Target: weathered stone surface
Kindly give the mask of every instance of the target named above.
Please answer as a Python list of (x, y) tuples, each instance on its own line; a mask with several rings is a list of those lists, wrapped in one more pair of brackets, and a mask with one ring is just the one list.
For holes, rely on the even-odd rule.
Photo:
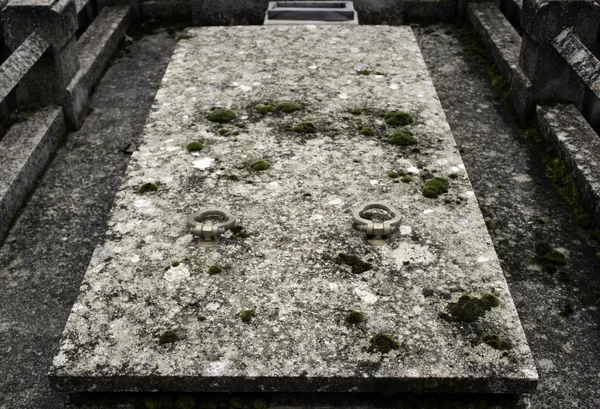
[(600, 170), (597, 165), (600, 161), (600, 139), (596, 133), (573, 105), (559, 104), (553, 107), (541, 106), (537, 108), (537, 121), (545, 142), (554, 148), (560, 158), (565, 162), (566, 168), (575, 181), (583, 204), (594, 216), (596, 223), (600, 226)]
[(173, 21), (187, 23), (192, 21), (192, 10), (190, 0), (179, 0), (173, 1), (155, 0), (139, 1), (140, 18), (143, 22), (152, 19), (156, 19), (162, 22), (169, 21)]
[[(202, 26), (211, 25), (229, 25), (262, 24), (270, 0), (191, 0), (193, 24)], [(403, 24), (404, 3), (396, 0), (354, 0), (354, 6), (361, 24)]]
[(494, 3), (487, 2), (485, 3), (472, 3), (468, 5), (468, 15), (469, 21), (486, 46), (500, 72), (510, 81), (513, 75), (513, 71), (519, 66), (519, 54), (521, 47), (521, 37)]
[(77, 6), (73, 0), (11, 0), (1, 13), (2, 25), (7, 46), (14, 50), (35, 30), (46, 42), (55, 47), (61, 47), (71, 40), (77, 29)]
[(0, 192), (0, 242), (4, 237), (12, 221), (22, 207), (24, 201), (34, 187), (36, 179), (46, 166), (60, 139), (65, 134), (65, 127), (62, 108), (53, 107), (39, 110), (27, 121), (13, 125), (7, 134), (0, 142)]
[(404, 17), (406, 22), (423, 22), (425, 23), (433, 21), (437, 22), (442, 21), (448, 21), (455, 17), (457, 6), (457, 0), (414, 0), (412, 1), (404, 1)]
[(35, 33), (32, 33), (10, 56), (0, 67), (0, 101), (3, 101), (25, 75), (33, 66), (47, 49), (48, 45), (44, 40)]
[(87, 114), (89, 95), (94, 85), (98, 80), (130, 24), (130, 9), (127, 5), (118, 7), (105, 7), (78, 41), (77, 46), (80, 64), (79, 70), (67, 87), (68, 97), (65, 108), (65, 113), (70, 126), (76, 129), (80, 127)]
[[(537, 381), (536, 371), (505, 281), (448, 126), (412, 33), (405, 27), (340, 27), (280, 27), (208, 28), (191, 30), (192, 40), (180, 41), (148, 122), (143, 144), (134, 156), (127, 180), (119, 191), (105, 242), (95, 251), (50, 372), (53, 385), (64, 390), (306, 390), (371, 391), (389, 387), (399, 390), (530, 391)], [(350, 211), (359, 203), (376, 199), (391, 201), (403, 214), (402, 228), (382, 247), (373, 247), (351, 226)], [(225, 238), (215, 247), (203, 247), (187, 232), (185, 221), (189, 213), (207, 206), (222, 206), (236, 214), (250, 235), (244, 239)], [(438, 315), (465, 293), (478, 296), (488, 292), (496, 294), (501, 303), (471, 324), (444, 321)], [(416, 121), (408, 127), (419, 142), (417, 152), (385, 143), (390, 130), (376, 114), (393, 108), (409, 111)], [(422, 197), (420, 176), (430, 177), (429, 172), (442, 176), (456, 173), (448, 193), (436, 200)], [(303, 108), (295, 113), (262, 116), (255, 111), (256, 105), (294, 99)], [(383, 355), (366, 351), (376, 333), (390, 333), (399, 341), (399, 348)], [(340, 253), (349, 253), (373, 264), (371, 269), (357, 276), (335, 261)], [(238, 118), (230, 125), (212, 124), (204, 118), (215, 105), (234, 109)], [(480, 341), (487, 332), (499, 334), (514, 345), (509, 351), (496, 351)], [(318, 132), (307, 136), (284, 131), (285, 125), (313, 121)], [(366, 313), (368, 320), (356, 327), (343, 323), (350, 308)], [(387, 175), (393, 168), (414, 173), (412, 183), (394, 183)], [(187, 142), (204, 139), (205, 149), (192, 155), (184, 149)], [(169, 328), (179, 334), (175, 344), (159, 345), (159, 339)], [(248, 168), (257, 159), (268, 159), (272, 168), (260, 173)], [(158, 183), (158, 192), (140, 195), (137, 188), (144, 182)], [(383, 139), (361, 136), (358, 127), (372, 125)], [(244, 324), (238, 315), (243, 310), (255, 310), (252, 322)], [(215, 263), (224, 267), (219, 275), (208, 275), (208, 268)], [(240, 135), (221, 135), (220, 128), (230, 129)], [(361, 71), (372, 68), (381, 74), (359, 75)], [(361, 116), (348, 113), (350, 109), (363, 109)]]
[(524, 31), (528, 33), (536, 43), (543, 47), (550, 44), (557, 35), (567, 28), (572, 27), (581, 40), (588, 46), (595, 42), (600, 20), (600, 5), (593, 0), (524, 0), (521, 15), (521, 25)]

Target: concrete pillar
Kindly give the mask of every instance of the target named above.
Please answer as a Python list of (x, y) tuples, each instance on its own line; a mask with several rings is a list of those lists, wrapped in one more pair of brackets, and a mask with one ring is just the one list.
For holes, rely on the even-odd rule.
[[(523, 29), (523, 38), (520, 56), (520, 66), (531, 84), (529, 97), (535, 102), (555, 102), (572, 103), (581, 110), (583, 102), (585, 90), (581, 81), (555, 49), (552, 44), (553, 39), (566, 28), (572, 27), (574, 32), (588, 48), (596, 41), (600, 19), (600, 6), (593, 0), (524, 0), (521, 15), (521, 25)], [(530, 117), (534, 112), (518, 113), (520, 117)]]
[(66, 87), (79, 69), (77, 53), (76, 33), (78, 24), (76, 6), (73, 0), (13, 0), (2, 10), (1, 17), (5, 42), (9, 49), (14, 50), (34, 31), (46, 41), (50, 46), (48, 50), (40, 59), (23, 79), (19, 86), (19, 91), (18, 95), (21, 102), (45, 105), (63, 105), (67, 97)]

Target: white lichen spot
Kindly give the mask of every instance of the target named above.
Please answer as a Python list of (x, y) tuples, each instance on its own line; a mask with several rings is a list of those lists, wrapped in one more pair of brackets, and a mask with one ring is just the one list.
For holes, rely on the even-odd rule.
[(395, 83), (391, 83), (393, 84), (390, 84), (389, 88), (393, 90), (395, 90), (399, 89), (399, 85)]
[(147, 199), (139, 199), (134, 201), (134, 207), (141, 208), (145, 208), (151, 206), (151, 201)]
[(167, 270), (164, 275), (164, 279), (169, 282), (176, 282), (184, 280), (189, 278), (190, 274), (189, 269), (185, 267), (180, 264), (178, 267), (172, 267)]
[(380, 183), (379, 180), (373, 179), (374, 180), (370, 180), (370, 184), (372, 185), (376, 185)]
[(407, 168), (407, 172), (413, 174), (417, 174), (419, 173), (419, 169), (416, 167), (412, 166), (412, 167)]
[(316, 70), (317, 69), (317, 65), (314, 64), (308, 67), (308, 68), (312, 70)]
[(140, 257), (139, 255), (135, 255), (131, 258), (131, 262), (134, 263), (138, 263), (140, 261)]
[(325, 217), (323, 215), (319, 214), (315, 214), (310, 217), (311, 220), (321, 220)]
[(179, 147), (173, 146), (168, 146), (167, 148), (166, 146), (166, 151), (169, 152), (175, 151), (180, 149)]
[(444, 165), (448, 164), (448, 160), (444, 159), (440, 159), (436, 161), (436, 163), (443, 166)]
[(475, 196), (475, 192), (473, 191), (469, 191), (465, 192), (465, 195), (468, 197), (473, 197)]
[(460, 218), (453, 221), (455, 222), (455, 223), (464, 228), (468, 228), (470, 225), (470, 223), (468, 219), (464, 218)]
[(348, 99), (348, 95), (344, 93), (341, 93), (337, 96), (341, 99)]
[(340, 198), (336, 198), (334, 199), (333, 199), (328, 202), (330, 205), (337, 206), (341, 206), (343, 204), (343, 200)]
[(459, 168), (455, 166), (451, 167), (451, 170), (454, 172), (458, 172), (459, 170)]
[(399, 229), (401, 235), (407, 235), (411, 233), (412, 232), (412, 228), (410, 226), (406, 226), (402, 225)]
[(207, 157), (200, 159), (193, 162), (193, 166), (196, 168), (201, 169), (207, 169), (211, 166), (214, 161), (214, 159)]
[(206, 307), (207, 310), (210, 311), (215, 311), (219, 309), (221, 305), (219, 303), (215, 302), (210, 302)]
[(427, 215), (428, 214), (434, 213), (434, 210), (432, 209), (427, 209), (423, 211), (423, 214)]
[(480, 256), (482, 257), (477, 258), (477, 262), (480, 263), (485, 263), (489, 261), (490, 259), (486, 257)]
[(246, 115), (242, 116), (239, 118), (242, 120), (248, 119), (248, 116)]
[(227, 370), (230, 365), (230, 361), (224, 360), (226, 361), (218, 361), (209, 363), (207, 370), (206, 376), (218, 376), (223, 374)]
[(351, 47), (350, 50), (350, 52), (355, 53), (359, 53), (361, 52), (360, 48), (355, 47)]
[(240, 89), (245, 92), (251, 91), (252, 89), (252, 87), (251, 86), (241, 85), (240, 84), (239, 89)]
[(368, 291), (367, 289), (355, 288), (354, 293), (359, 296), (364, 303), (369, 304), (373, 304), (378, 301), (376, 300), (378, 299), (376, 295)]

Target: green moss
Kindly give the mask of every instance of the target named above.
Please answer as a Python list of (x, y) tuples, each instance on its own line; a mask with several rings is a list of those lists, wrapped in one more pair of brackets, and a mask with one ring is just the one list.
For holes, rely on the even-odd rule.
[(399, 173), (395, 171), (391, 171), (387, 173), (388, 177), (393, 178), (391, 179), (395, 179), (399, 177)]
[(172, 260), (171, 267), (178, 267), (180, 265), (180, 261), (176, 260), (174, 260), (173, 262)]
[(566, 317), (567, 317), (573, 314), (574, 310), (572, 306), (569, 304), (568, 304), (564, 306), (559, 313), (561, 316)]
[(170, 343), (174, 343), (178, 340), (178, 336), (176, 332), (172, 330), (167, 330), (162, 334), (160, 335), (159, 340), (159, 345), (162, 345)]
[(399, 145), (404, 146), (414, 145), (418, 143), (416, 139), (413, 137), (411, 132), (407, 130), (398, 130), (392, 133), (388, 139), (388, 143), (395, 145)]
[(205, 316), (201, 315), (198, 316), (198, 321), (203, 322), (207, 320), (207, 318)]
[(205, 118), (212, 122), (223, 123), (227, 123), (233, 121), (236, 117), (235, 113), (229, 109), (216, 108)]
[(270, 168), (270, 164), (267, 161), (263, 160), (259, 160), (251, 165), (251, 168), (256, 171), (262, 171), (266, 170)]
[(398, 349), (400, 345), (394, 338), (392, 335), (382, 333), (378, 333), (371, 338), (370, 342), (370, 346), (368, 352), (388, 353), (392, 350)]
[(530, 127), (523, 132), (523, 138), (527, 141), (533, 143), (540, 143), (541, 141), (540, 135), (535, 127)]
[(138, 191), (141, 193), (156, 192), (158, 189), (158, 185), (154, 183), (144, 183), (139, 186)]
[(567, 272), (563, 271), (560, 271), (557, 277), (558, 280), (562, 282), (569, 282), (571, 281), (571, 277), (570, 276)]
[(360, 132), (362, 135), (369, 136), (373, 136), (374, 134), (374, 130), (371, 128), (367, 127), (363, 127)]
[(272, 105), (261, 105), (256, 107), (256, 111), (259, 113), (264, 115), (270, 113), (274, 112), (276, 109), (276, 107)]
[(218, 130), (218, 132), (220, 135), (224, 135), (229, 133), (230, 132), (229, 130), (225, 128), (222, 128)]
[(458, 178), (458, 174), (456, 173), (451, 173), (447, 176), (451, 179), (456, 179)]
[(185, 40), (193, 38), (193, 36), (186, 34), (181, 34), (177, 37), (176, 41)]
[(358, 324), (363, 322), (367, 320), (367, 319), (366, 315), (358, 311), (352, 310), (347, 313), (347, 314), (345, 318), (346, 323), (351, 324)]
[(232, 234), (230, 237), (232, 239), (244, 239), (249, 237), (250, 235), (243, 226), (238, 226), (231, 227), (230, 232), (231, 230)]
[(357, 74), (362, 75), (370, 75), (372, 71), (365, 69), (357, 72), (359, 73)]
[(512, 348), (512, 344), (508, 341), (501, 338), (498, 335), (494, 334), (488, 334), (483, 337), (483, 342), (490, 346), (491, 347), (498, 350), (507, 350), (511, 348)]
[(192, 409), (195, 407), (196, 401), (194, 397), (193, 396), (185, 395), (181, 395), (176, 398), (175, 403), (175, 408), (178, 409)]
[(344, 264), (350, 266), (352, 273), (357, 274), (361, 274), (372, 269), (372, 264), (363, 261), (355, 255), (351, 255), (343, 253), (339, 253), (335, 260), (336, 264)]
[(214, 275), (219, 274), (222, 272), (222, 267), (216, 264), (213, 265), (212, 265), (208, 268), (208, 272), (210, 275)]
[(567, 259), (565, 255), (559, 251), (555, 249), (552, 249), (546, 254), (546, 258), (549, 262), (558, 266), (563, 266), (567, 264)]
[(264, 399), (257, 399), (253, 401), (253, 408), (256, 409), (266, 409), (268, 408), (268, 404), (266, 400)]
[(347, 111), (353, 115), (361, 115), (363, 111), (362, 109), (356, 108), (352, 108)]
[(496, 225), (492, 218), (487, 218), (486, 220), (485, 218), (485, 223), (488, 230), (492, 230), (496, 228)]
[(166, 395), (158, 395), (156, 396), (149, 396), (144, 399), (144, 405), (145, 409), (172, 409), (174, 405), (173, 397)]
[(236, 131), (232, 132), (232, 134), (233, 136), (237, 136), (241, 134), (240, 133), (239, 131)]
[(401, 111), (390, 111), (386, 112), (382, 115), (386, 124), (394, 126), (404, 126), (410, 124), (414, 122), (413, 118), (408, 113)]
[(427, 181), (422, 191), (423, 196), (429, 198), (436, 198), (442, 194), (447, 193), (449, 188), (449, 184), (448, 180), (440, 177), (435, 177)]
[(376, 70), (375, 75), (386, 75), (384, 73), (377, 71)]
[(299, 110), (300, 108), (297, 104), (291, 101), (282, 101), (277, 104), (276, 109), (279, 111), (286, 113), (291, 113)]
[(186, 150), (190, 152), (198, 151), (203, 149), (204, 148), (204, 144), (202, 142), (198, 141), (194, 141), (189, 143), (186, 145)]
[(215, 401), (209, 399), (207, 400), (203, 400), (200, 405), (201, 409), (217, 409), (217, 405)]
[(403, 183), (409, 183), (413, 181), (414, 180), (410, 177), (406, 176), (404, 177), (402, 177), (401, 180)]
[(591, 227), (593, 223), (591, 217), (586, 213), (582, 213), (576, 216), (576, 221), (577, 225), (583, 228), (587, 229)]
[(252, 310), (245, 310), (240, 313), (240, 317), (242, 321), (246, 323), (250, 323), (253, 318), (254, 316), (255, 318), (255, 312)]
[(499, 299), (493, 295), (488, 293), (483, 295), (481, 298), (473, 297), (466, 294), (460, 297), (457, 302), (452, 302), (447, 305), (446, 312), (441, 313), (440, 317), (448, 321), (465, 322), (474, 322), (485, 314), (485, 312), (499, 305)]
[(229, 401), (229, 407), (232, 409), (242, 409), (244, 406), (244, 401), (242, 397), (238, 396), (232, 396)]
[(538, 224), (539, 224), (543, 225), (546, 224), (546, 219), (542, 217), (537, 217), (533, 220)]
[(317, 132), (317, 128), (315, 126), (312, 122), (303, 122), (293, 126), (289, 125), (288, 125), (283, 128), (287, 131), (291, 131), (301, 133), (315, 133)]
[(239, 181), (240, 179), (238, 175), (233, 174), (228, 176), (228, 179), (232, 181)]
[(599, 260), (600, 258), (600, 251), (596, 252), (596, 256)]

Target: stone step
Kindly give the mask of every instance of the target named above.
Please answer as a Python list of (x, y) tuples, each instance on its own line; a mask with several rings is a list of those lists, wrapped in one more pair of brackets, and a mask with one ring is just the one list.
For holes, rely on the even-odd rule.
[[(179, 42), (146, 125), (143, 143), (135, 154), (115, 202), (104, 244), (96, 249), (67, 324), (50, 374), (52, 385), (63, 391), (314, 392), (451, 392), (512, 393), (533, 391), (537, 382), (537, 372), (513, 302), (463, 164), (412, 30), (406, 26), (301, 26), (208, 27), (188, 30), (191, 38)], [(362, 204), (375, 201), (390, 202), (400, 220), (396, 233), (375, 241), (353, 225), (353, 212)], [(206, 208), (224, 208), (236, 217), (239, 225), (215, 242), (201, 241), (188, 226), (190, 214)]]
[(50, 107), (39, 110), (24, 122), (14, 124), (0, 142), (0, 203), (0, 242), (1, 242), (24, 203), (36, 184), (36, 180), (45, 168), (60, 140), (64, 135), (66, 130), (62, 107)]
[(79, 128), (87, 115), (89, 95), (93, 87), (100, 77), (123, 37), (130, 23), (130, 6), (119, 6), (115, 7), (104, 7), (77, 42), (78, 55), (80, 66), (79, 70), (72, 80), (67, 88), (69, 95), (68, 102), (65, 108), (66, 117), (70, 126), (75, 129)]

